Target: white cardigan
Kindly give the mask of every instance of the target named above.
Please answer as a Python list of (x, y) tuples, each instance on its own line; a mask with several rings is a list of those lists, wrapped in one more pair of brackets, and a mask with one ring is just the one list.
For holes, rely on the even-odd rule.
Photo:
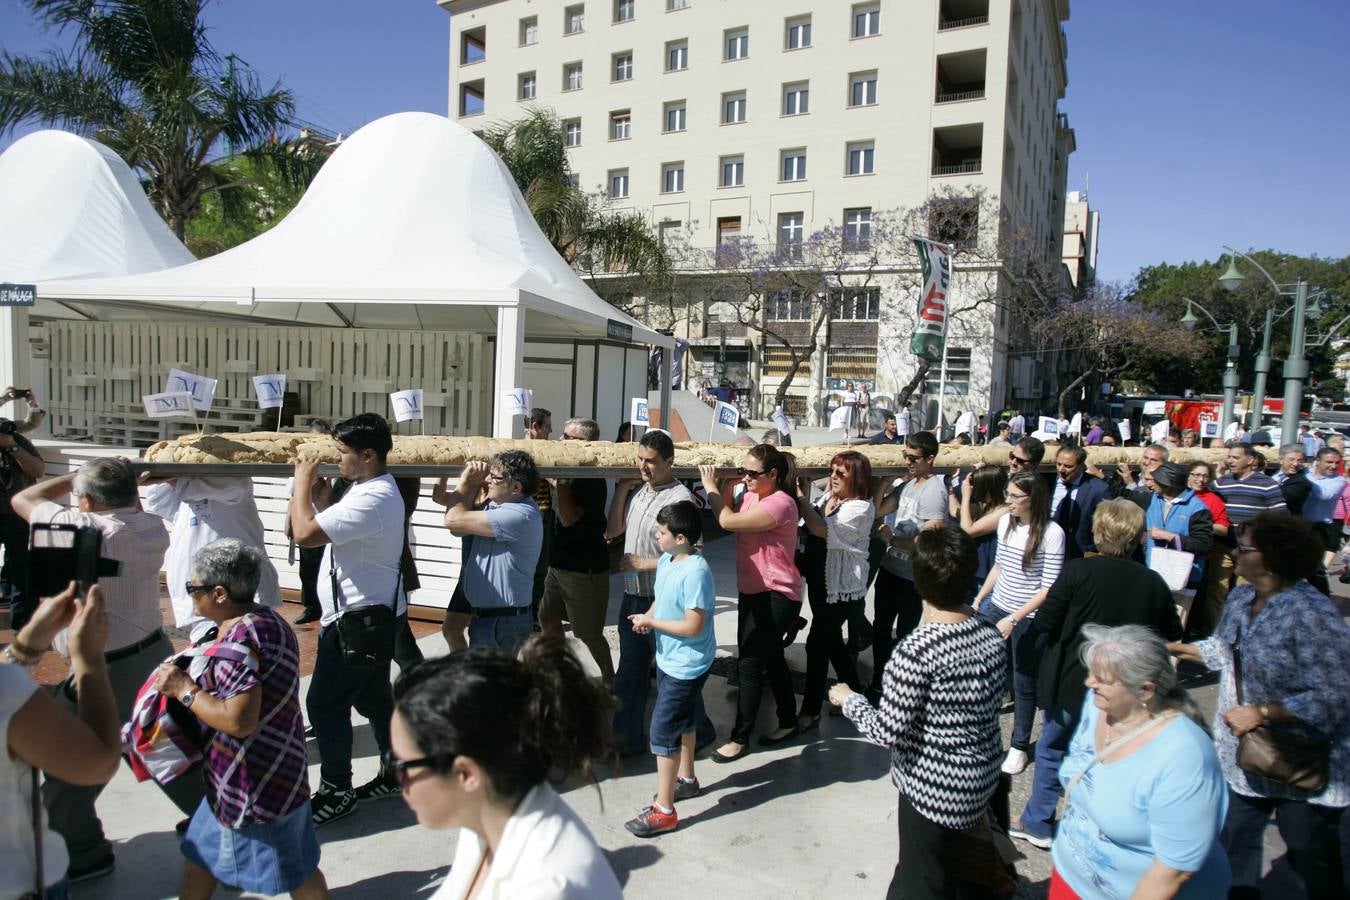
[(828, 493), (816, 504), (827, 528), (826, 544), (827, 552), (825, 565), (826, 603), (846, 602), (865, 599), (867, 587), (869, 541), (874, 519), (874, 506), (871, 500), (852, 499), (843, 501), (833, 516), (824, 515), (829, 497)]
[[(613, 872), (588, 829), (551, 786), (542, 782), (526, 794), (505, 827), (500, 845), (478, 896), (482, 900), (591, 900), (622, 900), (622, 891)], [(482, 846), (475, 832), (462, 828), (452, 869), (431, 900), (464, 900), (482, 859)]]

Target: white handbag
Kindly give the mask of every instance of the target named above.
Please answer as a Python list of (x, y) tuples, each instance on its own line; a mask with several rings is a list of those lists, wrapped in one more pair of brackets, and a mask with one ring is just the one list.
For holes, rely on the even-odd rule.
[(1153, 546), (1150, 551), (1148, 567), (1162, 576), (1170, 591), (1179, 591), (1185, 588), (1191, 576), (1195, 555), (1180, 549), (1181, 545), (1180, 538), (1173, 538), (1174, 547)]

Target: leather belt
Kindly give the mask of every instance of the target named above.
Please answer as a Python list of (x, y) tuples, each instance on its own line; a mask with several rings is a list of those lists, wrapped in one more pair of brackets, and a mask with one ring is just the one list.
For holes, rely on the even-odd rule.
[(530, 607), (526, 606), (523, 607), (473, 608), (473, 616), (476, 618), (492, 618), (514, 616), (525, 614), (530, 612)]
[(132, 656), (146, 649), (164, 637), (163, 629), (157, 629), (137, 643), (125, 646), (116, 650), (105, 653), (105, 662), (110, 664)]

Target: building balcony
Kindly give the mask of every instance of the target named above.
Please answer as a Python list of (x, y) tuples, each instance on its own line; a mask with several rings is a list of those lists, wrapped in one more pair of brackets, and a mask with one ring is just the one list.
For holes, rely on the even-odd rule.
[(945, 176), (980, 173), (982, 169), (982, 161), (978, 159), (968, 159), (959, 163), (946, 165), (934, 165), (932, 172), (932, 176)]
[(981, 172), (983, 155), (982, 149), (983, 128), (982, 122), (933, 129), (932, 176), (963, 175)]
[(984, 99), (986, 95), (986, 90), (982, 87), (965, 91), (943, 92), (940, 87), (935, 97), (935, 103), (940, 104), (974, 100)]
[(989, 20), (989, 0), (942, 0), (939, 7), (938, 31), (945, 31), (987, 24)]

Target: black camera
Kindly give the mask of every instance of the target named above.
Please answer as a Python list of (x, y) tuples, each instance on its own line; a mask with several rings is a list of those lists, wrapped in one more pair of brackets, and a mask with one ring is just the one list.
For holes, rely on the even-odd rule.
[(121, 562), (101, 557), (102, 533), (95, 527), (64, 524), (33, 523), (30, 534), (30, 571), (29, 596), (35, 598), (54, 596), (64, 591), (72, 580), (77, 582), (81, 598), (100, 577), (114, 577), (121, 574)]
[(16, 422), (6, 418), (0, 418), (0, 435), (14, 435), (18, 433), (18, 426)]

